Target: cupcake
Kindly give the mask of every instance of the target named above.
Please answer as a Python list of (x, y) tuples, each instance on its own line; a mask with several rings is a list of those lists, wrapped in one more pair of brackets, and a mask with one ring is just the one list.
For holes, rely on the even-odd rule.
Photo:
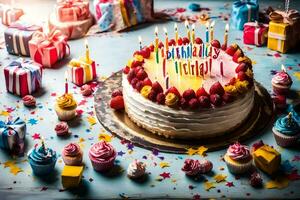
[(273, 76), (272, 81), (273, 92), (278, 95), (284, 95), (288, 94), (290, 88), (292, 84), (292, 80), (291, 78), (285, 70), (283, 70), (277, 73)]
[(253, 159), (251, 155), (248, 147), (240, 144), (240, 143), (237, 142), (236, 144), (230, 145), (224, 157), (224, 159), (227, 165), (229, 171), (234, 174), (241, 174), (246, 172), (249, 171), (252, 166), (252, 163)]
[(91, 86), (86, 84), (82, 86), (81, 85), (80, 92), (83, 96), (89, 96), (94, 92)]
[(200, 162), (197, 160), (190, 159), (186, 159), (184, 162), (184, 164), (181, 170), (187, 175), (190, 176), (195, 176), (199, 174), (201, 169)]
[(146, 164), (137, 160), (135, 160), (131, 163), (130, 164), (127, 169), (127, 176), (130, 178), (135, 179), (140, 178), (144, 176), (146, 172)]
[(35, 97), (34, 97), (31, 95), (27, 95), (22, 98), (22, 99), (24, 106), (29, 107), (35, 107), (36, 105), (36, 101)]
[(89, 157), (91, 161), (94, 170), (101, 172), (103, 171), (107, 171), (113, 167), (116, 156), (116, 151), (113, 147), (113, 146), (108, 143), (104, 142), (106, 141), (102, 141), (95, 144), (90, 148), (89, 153)]
[(58, 137), (59, 136), (66, 136), (70, 134), (69, 129), (69, 127), (67, 123), (65, 122), (58, 122), (60, 123), (56, 124), (55, 129), (54, 129)]
[(75, 143), (71, 143), (67, 145), (66, 145), (63, 150), (62, 153), (62, 158), (65, 164), (68, 165), (73, 166), (77, 166), (82, 165), (82, 160), (83, 154), (82, 150), (81, 150), (79, 145)]
[(34, 174), (37, 175), (46, 175), (52, 172), (55, 166), (57, 158), (56, 152), (49, 148), (46, 148), (44, 144), (43, 142), (41, 146), (37, 146), (28, 153), (28, 159)]
[(288, 115), (284, 117), (280, 117), (275, 123), (273, 128), (273, 132), (276, 142), (279, 146), (286, 147), (295, 145), (300, 137), (300, 128), (296, 121), (294, 119), (291, 112)]
[(72, 119), (76, 116), (76, 112), (77, 104), (72, 94), (69, 94), (67, 93), (57, 98), (56, 104), (55, 106), (55, 110), (59, 119), (63, 121), (67, 121)]

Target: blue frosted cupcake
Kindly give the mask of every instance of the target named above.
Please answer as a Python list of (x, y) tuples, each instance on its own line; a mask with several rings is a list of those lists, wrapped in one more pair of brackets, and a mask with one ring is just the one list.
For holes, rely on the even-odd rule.
[(57, 158), (56, 152), (49, 148), (45, 148), (45, 146), (43, 142), (41, 146), (38, 146), (31, 150), (28, 154), (28, 159), (31, 166), (34, 174), (37, 175), (46, 175), (52, 172), (55, 166)]
[(274, 136), (276, 141), (279, 146), (286, 147), (296, 145), (296, 144), (300, 138), (300, 128), (296, 121), (294, 119), (291, 112), (287, 116), (279, 118), (276, 122), (273, 128), (273, 130)]

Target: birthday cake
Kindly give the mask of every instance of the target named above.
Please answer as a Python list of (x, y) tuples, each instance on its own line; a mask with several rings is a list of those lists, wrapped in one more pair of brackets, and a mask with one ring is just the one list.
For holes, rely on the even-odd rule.
[(128, 62), (127, 66), (123, 69), (122, 82), (125, 110), (130, 119), (139, 126), (151, 132), (168, 138), (185, 139), (199, 139), (218, 136), (229, 132), (237, 128), (247, 119), (254, 105), (254, 94), (253, 77), (251, 61), (236, 44), (226, 47), (226, 44), (221, 45), (218, 40), (212, 40), (209, 42), (204, 42), (193, 35), (191, 40), (187, 37), (168, 40), (164, 43), (159, 43), (157, 37), (154, 45), (142, 48), (134, 53), (133, 59)]

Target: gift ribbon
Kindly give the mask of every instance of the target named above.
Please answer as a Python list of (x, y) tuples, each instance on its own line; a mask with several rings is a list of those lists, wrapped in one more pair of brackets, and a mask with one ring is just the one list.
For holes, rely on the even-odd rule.
[(26, 61), (14, 61), (7, 66), (11, 69), (9, 69), (9, 91), (12, 92), (13, 92), (14, 87), (14, 73), (16, 76), (16, 82), (15, 86), (16, 92), (19, 96), (21, 93), (20, 89), (21, 90), (20, 86), (19, 77), (25, 70), (25, 72), (27, 75), (28, 85), (28, 89), (29, 93), (31, 93), (35, 90), (37, 86), (36, 84), (38, 81), (39, 85), (41, 85), (42, 75), (41, 68), (33, 65), (30, 65), (30, 63)]
[(269, 30), (268, 37), (271, 38), (277, 39), (277, 49), (280, 50), (282, 45), (282, 41), (286, 40), (286, 35), (282, 35), (277, 33), (271, 32)]
[(75, 74), (76, 68), (83, 68), (83, 81), (84, 83), (89, 81), (93, 79), (93, 74), (92, 65), (84, 62), (80, 60), (71, 60), (69, 64), (70, 67), (72, 71), (72, 79), (75, 83), (76, 81), (76, 72)]
[(300, 13), (296, 10), (292, 10), (294, 9), (287, 11), (289, 12), (281, 11), (277, 10), (270, 13), (270, 17), (271, 21), (279, 23), (284, 23), (292, 25), (296, 22), (300, 20)]
[(13, 24), (9, 26), (9, 28), (13, 28), (23, 31), (36, 31), (40, 29), (41, 29), (41, 27), (36, 25), (28, 25), (17, 23), (13, 23)]
[[(0, 132), (1, 136), (0, 141), (0, 147), (12, 150), (12, 149), (14, 146), (15, 142), (18, 144), (22, 143), (25, 137), (26, 131), (26, 126), (25, 122), (18, 117), (14, 121), (10, 120), (9, 119), (6, 123), (2, 121), (0, 121)], [(12, 139), (14, 140), (9, 140), (9, 136), (10, 138), (12, 136), (16, 136)]]
[(46, 63), (50, 65), (50, 61), (45, 61), (46, 58), (51, 59), (47, 57), (49, 56), (45, 56), (43, 52), (43, 49), (48, 47), (53, 46), (55, 47), (58, 55), (58, 59), (60, 60), (61, 59), (65, 56), (65, 52), (63, 50), (65, 46), (66, 48), (66, 55), (69, 55), (70, 53), (70, 48), (68, 44), (67, 43), (66, 37), (58, 30), (54, 30), (48, 34), (38, 31), (33, 34), (32, 39), (37, 46), (37, 51), (34, 55), (37, 53), (38, 53), (41, 55), (43, 64)]
[(87, 3), (86, 1), (80, 0), (62, 0), (57, 2), (58, 4), (58, 10), (66, 8), (71, 8), (73, 11), (73, 20), (76, 21), (82, 16), (88, 16), (89, 12), (89, 11), (83, 3)]

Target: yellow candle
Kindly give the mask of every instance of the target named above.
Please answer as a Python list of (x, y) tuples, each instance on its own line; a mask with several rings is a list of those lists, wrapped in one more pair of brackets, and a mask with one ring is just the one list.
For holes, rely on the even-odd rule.
[(85, 39), (85, 43), (86, 53), (86, 62), (89, 63), (90, 63), (90, 59), (89, 48), (87, 39)]
[(155, 51), (158, 51), (158, 41), (159, 43), (158, 38), (158, 27), (156, 27), (155, 30)]
[(178, 30), (177, 23), (174, 24), (175, 37), (176, 45), (178, 42)]
[(192, 24), (192, 43), (196, 42), (195, 41), (195, 24)]
[(185, 24), (187, 31), (187, 36), (190, 42), (191, 37), (190, 39), (190, 33), (189, 24), (187, 20), (186, 19)]
[(226, 24), (225, 29), (224, 40), (224, 44), (225, 48), (227, 48), (228, 38), (229, 24)]
[(188, 59), (188, 74), (191, 75), (190, 63), (190, 59)]
[(168, 43), (168, 35), (167, 30), (164, 26), (165, 38), (165, 43), (166, 53), (168, 50), (168, 46), (169, 48)]
[(213, 21), (210, 26), (210, 41), (212, 41), (214, 36), (213, 37), (214, 33), (214, 29), (215, 21)]

